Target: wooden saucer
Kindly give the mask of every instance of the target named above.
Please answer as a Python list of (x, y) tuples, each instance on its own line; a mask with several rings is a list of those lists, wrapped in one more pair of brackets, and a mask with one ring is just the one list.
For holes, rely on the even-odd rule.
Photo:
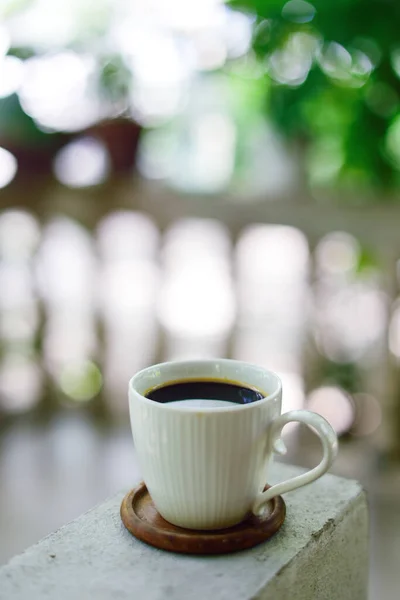
[(285, 520), (286, 510), (285, 503), (281, 496), (274, 497), (268, 504), (268, 508), (260, 518), (252, 515), (239, 524), (230, 528), (214, 531), (200, 531), (181, 528), (171, 524), (162, 518), (155, 507), (145, 484), (141, 483), (138, 487), (130, 491), (124, 498), (121, 505), (120, 514), (123, 523), (130, 533), (140, 540), (158, 548), (178, 553), (210, 555), (230, 553), (254, 547), (272, 537), (280, 528)]

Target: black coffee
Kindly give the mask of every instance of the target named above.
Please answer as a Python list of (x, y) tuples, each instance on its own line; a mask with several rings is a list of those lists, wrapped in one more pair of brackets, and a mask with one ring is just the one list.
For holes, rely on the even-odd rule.
[(178, 402), (192, 403), (189, 401), (206, 400), (215, 401), (209, 405), (214, 405), (217, 401), (219, 406), (225, 402), (237, 404), (249, 404), (263, 399), (266, 396), (258, 390), (244, 386), (238, 383), (209, 380), (185, 380), (166, 384), (160, 387), (151, 390), (144, 395), (155, 402), (163, 403)]

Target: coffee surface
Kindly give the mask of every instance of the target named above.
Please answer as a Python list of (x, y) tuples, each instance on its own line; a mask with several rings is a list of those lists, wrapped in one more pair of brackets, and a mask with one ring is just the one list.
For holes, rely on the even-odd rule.
[(212, 407), (222, 406), (226, 403), (245, 405), (258, 401), (266, 397), (263, 393), (255, 389), (233, 382), (225, 381), (203, 380), (187, 380), (169, 383), (151, 390), (145, 394), (146, 397), (156, 402), (164, 404), (174, 402), (181, 402), (186, 405), (207, 406), (208, 401)]

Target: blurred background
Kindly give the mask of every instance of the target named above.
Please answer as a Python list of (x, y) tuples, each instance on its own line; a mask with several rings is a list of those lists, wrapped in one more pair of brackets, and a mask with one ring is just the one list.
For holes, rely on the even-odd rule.
[[(127, 381), (135, 371), (154, 362), (191, 357), (227, 356), (260, 364), (279, 372), (284, 384), (284, 410), (305, 407), (327, 416), (342, 439), (335, 473), (361, 480), (369, 492), (371, 509), (371, 597), (393, 598), (400, 545), (400, 468), (400, 5), (394, 0), (235, 0), (229, 4), (214, 0), (0, 0), (0, 563), (121, 488), (133, 485), (140, 475), (135, 460), (127, 409)], [(294, 426), (286, 432), (289, 462), (309, 467), (319, 459), (319, 446), (310, 433)]]

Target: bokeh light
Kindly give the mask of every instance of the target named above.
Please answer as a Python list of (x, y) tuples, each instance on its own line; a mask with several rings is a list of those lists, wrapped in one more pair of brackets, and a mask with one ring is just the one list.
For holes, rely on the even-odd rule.
[(110, 213), (102, 219), (97, 228), (97, 245), (101, 261), (98, 285), (98, 306), (103, 322), (103, 333), (105, 341), (103, 377), (106, 400), (114, 417), (120, 415), (125, 417), (127, 413), (126, 392), (126, 383), (133, 373), (154, 361), (157, 339), (156, 304), (160, 286), (160, 272), (158, 262), (160, 234), (152, 219), (146, 214), (136, 211), (121, 210)]
[(324, 47), (320, 58), (320, 62), (323, 69), (330, 76), (340, 79), (347, 79), (351, 68), (351, 55), (343, 46), (336, 42), (331, 42)]
[(7, 263), (2, 261), (0, 264), (0, 287), (1, 291), (0, 302), (0, 306), (4, 308), (12, 308), (17, 306), (25, 301), (25, 299), (29, 301), (33, 294), (32, 277), (31, 271), (27, 265), (13, 264)]
[(87, 137), (75, 140), (61, 149), (56, 156), (54, 162), (54, 170), (57, 177), (61, 183), (71, 187), (86, 187), (101, 184), (106, 180), (110, 170), (110, 165), (109, 156), (106, 148), (102, 142), (93, 138)]
[(259, 278), (265, 280), (269, 279), (271, 283), (283, 283), (301, 280), (307, 275), (308, 267), (308, 245), (304, 234), (298, 229), (286, 226), (255, 224), (245, 228), (240, 236), (236, 249), (239, 272), (247, 273), (249, 278), (255, 281)]
[(194, 270), (183, 264), (181, 270), (176, 269), (174, 273), (168, 277), (162, 292), (162, 299), (159, 310), (160, 320), (165, 327), (178, 334), (185, 335), (203, 336), (223, 334), (232, 326), (234, 313), (234, 302), (228, 274), (217, 268), (213, 269), (208, 265), (203, 265), (199, 262)]
[(32, 359), (21, 354), (13, 353), (9, 353), (4, 356), (0, 362), (0, 409), (8, 413), (18, 413), (27, 411), (31, 409), (39, 402), (42, 391), (42, 373), (37, 363)]
[[(239, 302), (239, 326), (234, 336), (233, 353), (234, 357), (261, 365), (278, 373), (283, 383), (283, 411), (302, 408), (304, 401), (304, 391), (301, 370), (301, 356), (305, 330), (305, 316), (307, 312), (307, 282), (309, 263), (309, 252), (306, 238), (300, 231), (291, 227), (259, 224), (246, 227), (240, 235), (236, 248), (237, 291)], [(297, 428), (297, 424), (291, 424), (284, 429), (284, 436), (288, 436)]]
[[(33, 48), (39, 53), (43, 53), (52, 49), (65, 46), (72, 42), (79, 30), (79, 16), (83, 16), (85, 12), (76, 0), (38, 0), (34, 2), (20, 3), (20, 10), (15, 11), (10, 15), (7, 23), (11, 36), (12, 44), (16, 46)], [(90, 6), (93, 0), (85, 0), (86, 11)], [(104, 4), (105, 0), (99, 0), (98, 5)]]
[(103, 260), (108, 261), (126, 261), (131, 259), (146, 258), (155, 258), (157, 254), (159, 243), (159, 232), (153, 220), (146, 214), (136, 211), (121, 211), (115, 211), (105, 216), (100, 222), (97, 228), (97, 241)]
[(23, 79), (24, 73), (24, 65), (23, 61), (16, 57), (12, 56), (7, 56), (2, 59), (0, 57), (0, 98), (8, 96), (17, 91)]
[(386, 326), (387, 312), (386, 308), (387, 300), (383, 292), (375, 285), (362, 282), (358, 282), (337, 290), (321, 290), (317, 302), (316, 319), (317, 323), (316, 340), (320, 351), (332, 361), (342, 363), (357, 361), (362, 359), (367, 352), (379, 351), (378, 342), (382, 341), (382, 337)]
[[(216, 88), (214, 92), (207, 92), (210, 83), (198, 82), (198, 92), (193, 96), (194, 100), (189, 112), (193, 112), (192, 116), (188, 122), (185, 121), (174, 129), (169, 128), (149, 131), (143, 135), (139, 149), (138, 168), (143, 175), (151, 179), (165, 179), (176, 188), (186, 191), (210, 193), (214, 193), (227, 188), (231, 180), (235, 164), (237, 137), (236, 125), (230, 115), (221, 111), (220, 107), (205, 109), (196, 98), (206, 96), (214, 97), (218, 92), (218, 86), (210, 86)], [(214, 145), (217, 137), (219, 145)]]
[(17, 172), (18, 165), (16, 159), (12, 153), (5, 149), (0, 147), (0, 189), (6, 187), (14, 178)]
[(277, 327), (272, 328), (269, 323), (262, 320), (259, 320), (247, 326), (239, 326), (235, 332), (233, 342), (233, 354), (234, 358), (256, 364), (280, 373), (301, 373), (301, 357), (298, 351), (296, 340), (292, 339), (297, 336), (293, 329), (293, 337), (289, 337), (281, 322)]
[(65, 366), (75, 361), (81, 361), (83, 362), (95, 353), (98, 347), (98, 340), (96, 334), (94, 321), (92, 312), (78, 312), (73, 309), (69, 313), (66, 307), (58, 308), (49, 309), (43, 335), (43, 355), (47, 369), (52, 376), (57, 379)]
[(115, 313), (104, 315), (104, 334), (105, 348), (103, 354), (102, 370), (104, 381), (105, 400), (113, 417), (120, 415), (126, 417), (128, 410), (128, 404), (126, 400), (126, 389), (127, 383), (134, 373), (156, 361), (158, 346), (158, 325), (154, 313), (148, 310), (142, 310), (135, 308), (128, 315), (127, 311), (120, 316)]
[(21, 103), (24, 110), (42, 126), (51, 130), (77, 131), (91, 125), (101, 116), (98, 100), (89, 93), (89, 78), (94, 66), (93, 58), (83, 57), (72, 51), (67, 51), (30, 58), (25, 61), (25, 73), (19, 92)]
[(228, 58), (235, 59), (244, 55), (249, 51), (252, 37), (252, 26), (255, 18), (250, 15), (230, 10), (229, 7), (224, 7), (223, 32), (226, 43)]
[(225, 252), (229, 244), (229, 237), (223, 226), (213, 221), (189, 219), (178, 222), (166, 235), (164, 257), (166, 270), (164, 283), (159, 297), (159, 316), (161, 322), (167, 330), (179, 336), (202, 337), (224, 335), (232, 327), (235, 313), (235, 304), (229, 263)]
[(324, 386), (314, 390), (308, 395), (307, 402), (307, 408), (312, 411), (317, 413), (326, 418), (335, 430), (338, 435), (344, 434), (352, 427), (355, 417), (354, 405), (350, 396), (343, 390), (338, 387), (330, 386)]
[(318, 46), (318, 40), (313, 36), (307, 33), (295, 33), (290, 35), (284, 48), (274, 51), (269, 58), (269, 73), (276, 82), (292, 86), (298, 86), (305, 82), (312, 65), (314, 55)]
[(167, 270), (173, 269), (175, 265), (181, 261), (189, 261), (182, 250), (187, 249), (190, 253), (190, 261), (197, 259), (201, 261), (216, 259), (216, 261), (222, 260), (224, 264), (228, 264), (231, 253), (231, 242), (228, 229), (219, 221), (210, 219), (191, 218), (193, 219), (179, 219), (174, 224), (169, 227), (164, 236), (164, 245), (162, 249), (162, 260)]
[(321, 275), (327, 274), (333, 276), (347, 274), (354, 271), (358, 262), (360, 254), (360, 247), (358, 241), (354, 237), (347, 233), (338, 231), (330, 233), (320, 240), (316, 248), (315, 253), (316, 261), (318, 269)]
[(21, 209), (10, 209), (0, 213), (0, 256), (4, 259), (14, 261), (29, 259), (38, 245), (40, 238), (40, 227), (38, 221), (32, 214), (25, 210)]
[(46, 318), (43, 337), (43, 354), (46, 365), (52, 376), (58, 378), (64, 367), (74, 361), (86, 361), (97, 350), (98, 342), (95, 327), (95, 316), (93, 310), (96, 304), (97, 265), (94, 252), (94, 243), (88, 232), (74, 220), (60, 217), (52, 220), (44, 229), (42, 241), (36, 257), (36, 278), (38, 291), (45, 304)]
[(136, 317), (138, 312), (143, 316), (154, 310), (159, 282), (159, 270), (156, 259), (159, 242), (159, 232), (151, 219), (142, 213), (131, 211), (120, 211), (111, 214), (104, 218), (99, 225), (97, 231), (98, 244), (103, 261), (100, 277), (99, 303), (106, 318), (127, 324), (127, 319)]
[[(4, 299), (0, 304), (0, 338), (5, 342), (17, 344), (29, 342), (32, 346), (34, 336), (37, 330), (39, 323), (39, 318), (38, 309), (33, 297), (29, 296), (25, 298), (24, 306), (21, 306), (4, 309)], [(0, 283), (2, 283), (2, 275), (0, 271)], [(10, 301), (10, 296), (8, 296), (7, 301)]]
[(142, 132), (138, 150), (137, 163), (137, 167), (142, 176), (148, 179), (157, 180), (168, 179), (173, 176), (174, 166), (174, 155), (176, 151), (176, 138), (169, 132), (157, 128)]
[(159, 272), (157, 266), (151, 261), (142, 260), (128, 261), (123, 263), (106, 265), (102, 268), (100, 293), (102, 298), (101, 303), (107, 312), (119, 312), (119, 318), (126, 317), (138, 310), (148, 312), (154, 305), (158, 287), (159, 279)]
[(31, 270), (26, 264), (10, 263), (0, 260), (0, 338), (9, 342), (27, 341), (32, 339), (38, 324), (39, 318), (38, 309), (35, 296), (34, 281)]
[(303, 0), (291, 0), (285, 4), (282, 10), (282, 16), (289, 21), (296, 23), (306, 23), (311, 21), (315, 15), (316, 11), (315, 7), (310, 3)]
[(36, 272), (39, 291), (44, 299), (51, 305), (59, 307), (63, 306), (70, 311), (86, 312), (88, 306), (92, 305), (95, 291), (94, 285), (96, 270), (96, 264), (93, 241), (87, 230), (73, 220), (66, 217), (55, 218), (44, 228), (42, 240), (36, 259)]
[(134, 26), (134, 35), (131, 26), (128, 21), (119, 27), (118, 37), (122, 40), (126, 40), (124, 46), (129, 64), (135, 77), (135, 84), (132, 88), (131, 100), (133, 113), (137, 120), (147, 125), (153, 124), (175, 115), (182, 106), (190, 72), (190, 66), (185, 56), (181, 54), (178, 43), (172, 34), (167, 31), (144, 26), (140, 27)]
[(320, 66), (324, 73), (333, 79), (349, 87), (360, 87), (364, 85), (374, 68), (374, 66), (368, 55), (358, 49), (351, 52), (337, 42), (328, 42), (323, 46), (318, 54), (318, 58)]
[(291, 227), (266, 225), (260, 224), (246, 227), (240, 236), (236, 248), (236, 258), (238, 285), (238, 294), (240, 313), (244, 320), (264, 318), (273, 323), (279, 320), (284, 323), (304, 322), (304, 307), (309, 255), (307, 241), (304, 235), (298, 230)]
[(61, 372), (59, 381), (61, 390), (72, 400), (78, 402), (86, 402), (90, 400), (100, 392), (102, 385), (102, 376), (100, 371), (96, 364), (91, 361), (79, 362), (66, 365)]
[[(187, 191), (211, 193), (220, 191), (228, 186), (233, 173), (236, 148), (237, 133), (235, 124), (229, 114), (218, 111), (208, 110), (193, 118), (188, 126), (180, 135), (171, 180), (175, 187)], [(218, 138), (218, 146), (214, 143)]]

